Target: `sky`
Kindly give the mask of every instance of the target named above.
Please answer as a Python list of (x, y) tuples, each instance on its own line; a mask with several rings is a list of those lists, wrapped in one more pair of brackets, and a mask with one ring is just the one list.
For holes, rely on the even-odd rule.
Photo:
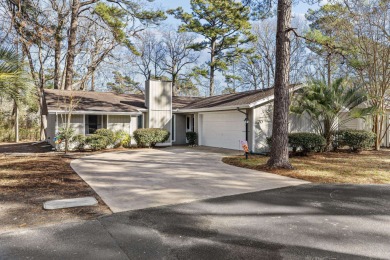
[[(170, 9), (174, 9), (178, 7), (182, 7), (185, 11), (189, 12), (191, 11), (190, 6), (190, 0), (155, 0), (152, 4), (157, 7), (160, 7), (165, 10)], [(318, 5), (310, 5), (299, 0), (299, 4), (295, 5), (293, 8), (293, 14), (296, 16), (304, 16), (308, 9), (312, 8), (313, 9), (317, 9)], [(179, 21), (174, 18), (170, 15), (167, 20), (166, 23), (171, 24), (179, 24)]]
[[(160, 9), (165, 11), (169, 9), (173, 9), (181, 7), (187, 12), (191, 12), (190, 4), (190, 0), (155, 0), (149, 4), (155, 8)], [(303, 18), (306, 13), (307, 13), (308, 9), (318, 9), (318, 4), (314, 5), (310, 5), (299, 0), (299, 4), (293, 6), (293, 17), (299, 17), (299, 16)], [(170, 15), (168, 15), (168, 19), (164, 21), (163, 25), (166, 25), (175, 27), (179, 25), (181, 22)], [(217, 73), (216, 77), (217, 89), (217, 93), (222, 89), (218, 89), (219, 83), (222, 83), (222, 86), (224, 80), (220, 73)], [(199, 64), (203, 63), (209, 59), (209, 55), (205, 52), (202, 52), (199, 61), (198, 59)], [(200, 88), (201, 95), (207, 95), (208, 90)], [(136, 79), (142, 81), (142, 77), (136, 77)], [(327, 0), (322, 0), (325, 1)]]

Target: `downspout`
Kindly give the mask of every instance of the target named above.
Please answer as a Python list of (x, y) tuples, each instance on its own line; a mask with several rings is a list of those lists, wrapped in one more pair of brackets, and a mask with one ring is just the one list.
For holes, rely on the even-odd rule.
[(245, 119), (244, 120), (245, 124), (245, 128), (246, 140), (248, 143), (249, 129), (248, 125), (249, 123), (248, 114), (247, 112), (243, 112), (239, 107), (237, 107), (237, 111), (245, 115)]

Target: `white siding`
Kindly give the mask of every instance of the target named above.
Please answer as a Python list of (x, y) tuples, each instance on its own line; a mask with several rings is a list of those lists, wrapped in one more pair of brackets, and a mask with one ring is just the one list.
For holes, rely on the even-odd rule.
[[(172, 86), (171, 82), (155, 81), (146, 81), (146, 105), (148, 109), (147, 118), (146, 123), (147, 121), (146, 127), (151, 128), (163, 128), (171, 132), (172, 116)], [(166, 144), (171, 144), (171, 137)]]
[(198, 127), (200, 131), (200, 145), (225, 148), (232, 149), (240, 150), (240, 140), (245, 140), (245, 115), (237, 111), (226, 111), (222, 112), (214, 112), (200, 113), (199, 118)]
[[(272, 102), (267, 104), (253, 109), (254, 119), (254, 132), (253, 136), (254, 140), (254, 146), (253, 151), (258, 152), (263, 152), (269, 149), (267, 144), (266, 139), (272, 135), (272, 128), (273, 106)], [(301, 115), (289, 114), (289, 132), (315, 132), (311, 121), (306, 114)]]
[(125, 131), (130, 134), (130, 116), (128, 115), (109, 115), (108, 120), (108, 124), (107, 128), (115, 132), (118, 131), (122, 130)]
[(54, 114), (48, 114), (47, 119), (47, 127), (46, 131), (47, 137), (46, 137), (48, 142), (53, 146), (55, 146), (54, 140), (53, 140), (56, 134), (56, 115)]
[(254, 144), (253, 151), (258, 152), (262, 152), (267, 150), (268, 149), (267, 145), (266, 140), (267, 137), (271, 136), (272, 132), (272, 108), (273, 108), (272, 104), (267, 104), (253, 109), (254, 119)]
[(293, 133), (296, 132), (314, 132), (315, 130), (309, 117), (307, 114), (298, 115), (296, 114), (290, 114), (289, 117), (289, 132)]
[[(133, 132), (138, 129), (138, 118), (136, 117), (131, 117), (130, 126), (130, 135), (133, 136)], [(132, 137), (131, 140), (131, 144), (136, 144), (135, 140)]]
[[(75, 131), (74, 133), (75, 135), (80, 134), (84, 134), (84, 119), (83, 115), (72, 115), (71, 118), (70, 127), (74, 129)], [(67, 123), (66, 117), (68, 116), (64, 115), (58, 115), (58, 129), (59, 129), (66, 126), (66, 121)]]

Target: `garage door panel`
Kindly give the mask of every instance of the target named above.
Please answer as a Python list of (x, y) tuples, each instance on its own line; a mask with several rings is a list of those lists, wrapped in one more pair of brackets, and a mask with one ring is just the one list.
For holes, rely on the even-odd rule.
[(203, 113), (201, 119), (202, 117), (201, 127), (202, 135), (202, 139), (201, 144), (207, 146), (218, 147), (232, 149), (239, 149), (240, 146), (239, 141), (241, 140), (245, 140), (245, 125), (244, 121), (245, 117), (242, 113), (235, 111), (230, 111), (226, 112), (215, 112)]

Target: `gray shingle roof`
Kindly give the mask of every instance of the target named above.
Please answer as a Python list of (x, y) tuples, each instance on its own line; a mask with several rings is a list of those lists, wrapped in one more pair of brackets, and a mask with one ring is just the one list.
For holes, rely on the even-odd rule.
[(267, 89), (257, 90), (228, 94), (213, 96), (201, 99), (186, 106), (182, 109), (199, 109), (204, 108), (236, 106), (242, 106), (247, 105), (270, 96), (274, 94), (273, 88), (269, 88)]
[[(45, 89), (44, 94), (48, 110), (65, 111), (69, 109), (71, 99), (73, 99), (73, 111), (89, 111), (112, 112), (138, 112), (138, 109), (145, 108), (144, 103), (143, 95), (135, 95), (130, 97), (118, 95), (110, 92), (95, 92), (75, 91), (53, 90)], [(123, 101), (128, 102), (128, 104), (123, 103)]]
[[(141, 109), (146, 109), (144, 99), (144, 95), (130, 94), (115, 94), (111, 92), (97, 92), (75, 91), (70, 91), (45, 89), (44, 94), (48, 110), (55, 111), (68, 111), (71, 98), (73, 98), (73, 111), (89, 111), (112, 112), (137, 112)], [(247, 105), (262, 99), (273, 95), (273, 88), (270, 88), (262, 90), (258, 90), (229, 94), (215, 96), (203, 98), (199, 97), (184, 97), (174, 96), (172, 99), (172, 105), (173, 109), (197, 109), (217, 107), (240, 106)]]

